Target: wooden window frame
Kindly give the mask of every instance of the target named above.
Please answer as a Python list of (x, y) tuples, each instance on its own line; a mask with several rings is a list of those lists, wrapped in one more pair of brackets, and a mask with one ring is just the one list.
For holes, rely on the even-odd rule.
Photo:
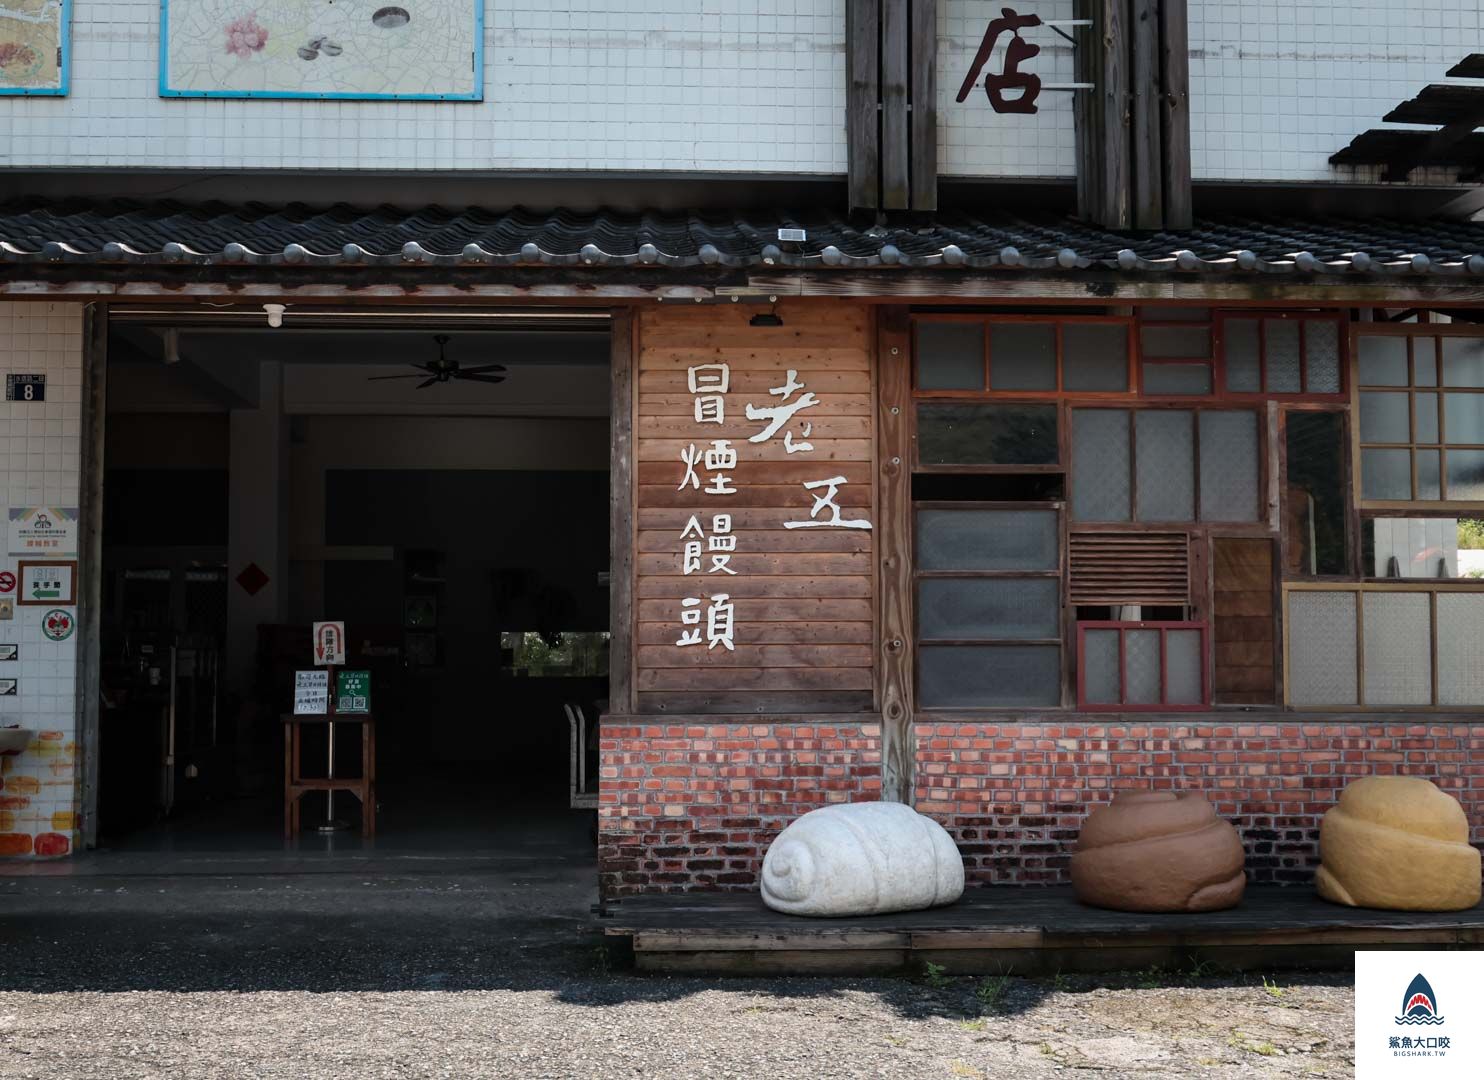
[[(1173, 532), (1219, 532), (1223, 535), (1242, 536), (1270, 536), (1272, 531), (1266, 515), (1265, 498), (1269, 482), (1268, 425), (1265, 411), (1250, 404), (1237, 405), (1200, 398), (1196, 399), (1174, 399), (1128, 403), (1069, 403), (1062, 421), (1066, 464), (1065, 496), (1069, 529), (1080, 532), (1124, 531)], [(1250, 412), (1257, 420), (1256, 452), (1258, 473), (1253, 518), (1247, 521), (1207, 520), (1198, 517), (1189, 521), (1143, 521), (1136, 518), (1138, 502), (1137, 469), (1137, 425), (1131, 420), (1129, 426), (1130, 515), (1129, 521), (1088, 521), (1073, 519), (1072, 512), (1075, 478), (1070, 452), (1072, 412), (1078, 409), (1124, 410), (1130, 413), (1141, 411)], [(1200, 511), (1200, 428), (1198, 415), (1193, 428), (1193, 503), (1197, 516)]]
[(1365, 554), (1366, 531), (1371, 524), (1379, 519), (1424, 519), (1439, 518), (1459, 520), (1468, 517), (1484, 517), (1484, 506), (1477, 514), (1467, 514), (1460, 511), (1422, 512), (1417, 509), (1405, 510), (1388, 509), (1378, 510), (1365, 510), (1357, 513), (1358, 529), (1356, 540), (1356, 559), (1358, 563), (1358, 580), (1369, 583), (1402, 584), (1411, 582), (1426, 583), (1464, 583), (1479, 580), (1460, 576), (1440, 578), (1434, 576), (1393, 578), (1370, 573)]
[[(1275, 441), (1278, 453), (1278, 492), (1279, 504), (1278, 531), (1279, 547), (1276, 579), (1287, 581), (1354, 581), (1363, 569), (1361, 554), (1362, 520), (1353, 496), (1358, 458), (1345, 450), (1352, 444), (1352, 429), (1355, 422), (1348, 407), (1343, 403), (1286, 402), (1277, 409)], [(1295, 413), (1333, 413), (1341, 416), (1342, 462), (1341, 493), (1344, 504), (1345, 532), (1345, 572), (1337, 574), (1290, 574), (1287, 569), (1287, 556), (1291, 542), (1288, 527), (1288, 487), (1289, 459), (1287, 433), (1289, 417)]]
[[(1138, 398), (1137, 363), (1138, 354), (1137, 325), (1135, 316), (1095, 315), (1041, 315), (939, 314), (912, 314), (912, 383), (914, 400), (979, 400), (1037, 402), (1056, 401), (1069, 398), (1100, 400), (1132, 400)], [(918, 327), (925, 322), (981, 324), (984, 328), (983, 363), (984, 389), (954, 390), (924, 390), (919, 387), (921, 351), (918, 344)], [(1127, 375), (1128, 389), (1120, 391), (1088, 391), (1065, 389), (1064, 384), (1064, 327), (1069, 324), (1100, 324), (1123, 325), (1127, 331), (1128, 359)], [(993, 390), (992, 326), (996, 324), (1042, 324), (1054, 328), (1056, 390)]]
[[(913, 600), (913, 681), (913, 699), (919, 713), (940, 714), (1016, 711), (1050, 712), (1066, 709), (1069, 677), (1066, 625), (1067, 613), (1067, 518), (1070, 507), (1063, 501), (959, 501), (925, 500), (911, 502), (911, 588)], [(919, 510), (1051, 511), (1057, 515), (1057, 548), (1055, 569), (1034, 571), (1018, 570), (923, 571), (920, 567), (918, 514)], [(1056, 638), (995, 638), (937, 639), (927, 642), (922, 639), (920, 605), (917, 601), (921, 581), (934, 579), (973, 580), (989, 579), (1006, 580), (1048, 579), (1057, 581), (1057, 624), (1060, 629)], [(1058, 704), (1013, 706), (987, 704), (980, 706), (930, 706), (922, 704), (920, 655), (923, 648), (960, 646), (977, 647), (1012, 646), (1057, 646), (1059, 674)]]
[[(1282, 672), (1281, 699), (1283, 708), (1295, 712), (1333, 713), (1337, 711), (1447, 713), (1484, 713), (1484, 702), (1474, 705), (1438, 705), (1439, 687), (1437, 596), (1443, 592), (1484, 593), (1484, 582), (1466, 582), (1447, 580), (1411, 579), (1382, 582), (1367, 581), (1345, 582), (1283, 582), (1280, 608), (1282, 636), (1279, 646)], [(1291, 636), (1290, 597), (1295, 592), (1348, 592), (1356, 595), (1356, 704), (1296, 705), (1291, 704), (1290, 684), (1292, 640)], [(1366, 705), (1365, 700), (1365, 641), (1364, 594), (1369, 592), (1391, 592), (1424, 594), (1429, 597), (1429, 618), (1431, 649), (1430, 705)]]
[[(1313, 402), (1343, 404), (1350, 400), (1350, 361), (1353, 354), (1349, 318), (1344, 312), (1249, 309), (1218, 309), (1213, 311), (1213, 356), (1216, 397), (1233, 401)], [(1328, 321), (1336, 324), (1337, 372), (1340, 390), (1330, 393), (1309, 392), (1279, 392), (1267, 390), (1267, 361), (1266, 324), (1268, 320), (1299, 321), (1299, 357), (1301, 386), (1308, 383), (1307, 321)], [(1257, 321), (1259, 348), (1258, 366), (1260, 391), (1230, 391), (1227, 387), (1226, 323), (1234, 319), (1248, 319)]]
[[(1211, 632), (1207, 623), (1194, 621), (1141, 621), (1089, 620), (1076, 623), (1076, 707), (1079, 711), (1096, 712), (1183, 712), (1212, 708), (1211, 652)], [(1126, 696), (1126, 634), (1134, 630), (1157, 630), (1160, 635), (1160, 701), (1156, 703), (1128, 703), (1123, 700)], [(1085, 655), (1087, 630), (1113, 630), (1119, 633), (1119, 704), (1091, 703), (1086, 700), (1086, 670)], [(1171, 630), (1194, 630), (1200, 632), (1200, 661), (1201, 701), (1187, 703), (1168, 703), (1168, 635)]]
[[(1352, 499), (1361, 511), (1407, 511), (1422, 516), (1442, 516), (1451, 511), (1460, 516), (1484, 516), (1484, 501), (1452, 500), (1448, 498), (1447, 457), (1449, 449), (1484, 451), (1484, 443), (1451, 443), (1447, 441), (1445, 393), (1484, 394), (1484, 387), (1449, 387), (1443, 383), (1441, 348), (1437, 357), (1437, 385), (1419, 387), (1416, 383), (1415, 342), (1416, 338), (1472, 337), (1484, 340), (1484, 326), (1428, 323), (1391, 324), (1359, 323), (1352, 325), (1350, 351), (1354, 368), (1349, 399), (1352, 416)], [(1416, 437), (1416, 394), (1431, 393), (1438, 396), (1438, 443), (1385, 443), (1363, 442), (1360, 430), (1360, 403), (1363, 393), (1397, 393), (1407, 395), (1410, 434)], [(1364, 498), (1362, 451), (1368, 449), (1405, 449), (1409, 451), (1410, 475), (1413, 498), (1409, 500), (1368, 500)], [(1363, 336), (1399, 336), (1407, 338), (1407, 384), (1403, 386), (1380, 386), (1362, 385), (1359, 370), (1359, 339)], [(1417, 499), (1418, 476), (1416, 451), (1437, 450), (1439, 457), (1439, 500)]]
[[(1175, 320), (1146, 318), (1141, 308), (1136, 314), (1136, 368), (1140, 396), (1157, 401), (1180, 400), (1208, 401), (1216, 397), (1219, 390), (1217, 364), (1216, 313), (1214, 309), (1207, 309), (1207, 317), (1203, 319)], [(1147, 328), (1158, 329), (1205, 329), (1210, 343), (1210, 355), (1206, 357), (1149, 357), (1144, 355), (1143, 331)], [(1206, 367), (1211, 379), (1211, 391), (1205, 394), (1183, 393), (1164, 393), (1147, 390), (1144, 386), (1144, 368), (1146, 364), (1163, 365), (1183, 365), (1200, 364)]]

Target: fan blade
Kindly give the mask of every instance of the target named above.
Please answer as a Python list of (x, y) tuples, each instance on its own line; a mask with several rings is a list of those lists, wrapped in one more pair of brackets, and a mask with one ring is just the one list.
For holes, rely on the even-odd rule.
[(436, 376), (426, 380), (418, 385), (415, 389), (423, 389), (434, 385), (440, 381)]
[(507, 370), (505, 366), (498, 364), (489, 364), (471, 367), (460, 367), (459, 372), (465, 375), (471, 375), (491, 373), (505, 373)]
[(419, 378), (424, 377), (419, 374), (407, 374), (403, 375), (394, 375), (388, 376), (368, 377), (366, 381), (378, 381), (404, 379)]
[(460, 373), (454, 377), (460, 381), (467, 381), (490, 384), (498, 384), (505, 381), (505, 376), (496, 376)]

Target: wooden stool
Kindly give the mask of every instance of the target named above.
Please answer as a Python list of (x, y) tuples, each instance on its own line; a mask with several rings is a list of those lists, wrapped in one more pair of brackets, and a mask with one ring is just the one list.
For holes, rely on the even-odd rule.
[[(311, 791), (343, 791), (352, 794), (360, 801), (362, 812), (362, 836), (369, 839), (375, 836), (375, 751), (374, 724), (370, 715), (345, 713), (330, 715), (282, 715), (285, 731), (285, 773), (284, 834), (287, 841), (299, 836), (301, 825), (301, 795)], [(305, 778), (302, 772), (301, 733), (305, 725), (361, 724), (362, 763), (359, 778)]]

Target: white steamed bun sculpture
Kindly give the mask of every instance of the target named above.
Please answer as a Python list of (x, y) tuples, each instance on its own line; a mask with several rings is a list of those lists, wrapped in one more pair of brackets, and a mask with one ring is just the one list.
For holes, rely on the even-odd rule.
[(807, 813), (783, 830), (769, 847), (762, 866), (762, 896), (768, 907), (790, 914), (810, 916), (851, 916), (915, 910), (952, 903), (963, 894), (965, 878), (962, 859), (948, 833), (936, 822), (901, 803), (867, 802), (827, 806)]

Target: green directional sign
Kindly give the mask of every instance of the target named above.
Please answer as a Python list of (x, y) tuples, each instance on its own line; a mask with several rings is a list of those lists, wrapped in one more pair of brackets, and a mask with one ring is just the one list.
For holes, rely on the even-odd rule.
[(371, 690), (371, 672), (363, 670), (342, 670), (337, 673), (336, 700), (336, 712), (343, 714), (365, 714), (370, 712)]

